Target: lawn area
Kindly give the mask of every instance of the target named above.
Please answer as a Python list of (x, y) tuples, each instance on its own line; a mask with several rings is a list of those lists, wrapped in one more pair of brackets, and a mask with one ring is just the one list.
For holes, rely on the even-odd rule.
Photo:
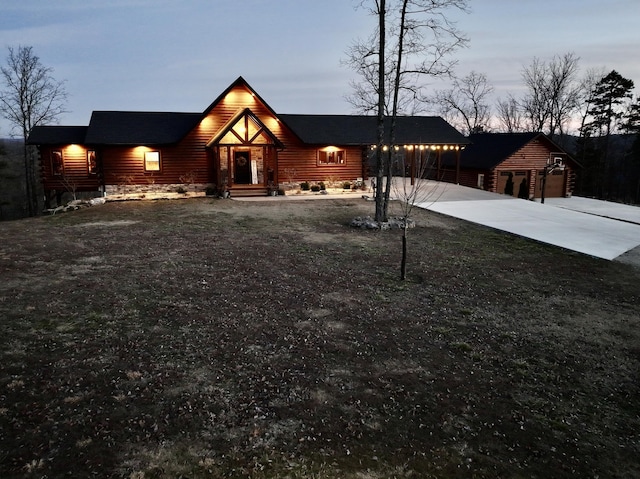
[(349, 228), (351, 218), (372, 213), (373, 204), (360, 199), (250, 202), (201, 198), (184, 200), (111, 203), (66, 214), (0, 223), (0, 478), (189, 478), (230, 477), (271, 478), (640, 478), (640, 268), (596, 259), (424, 211), (415, 213), (417, 227), (409, 232), (408, 281), (399, 281), (401, 233)]

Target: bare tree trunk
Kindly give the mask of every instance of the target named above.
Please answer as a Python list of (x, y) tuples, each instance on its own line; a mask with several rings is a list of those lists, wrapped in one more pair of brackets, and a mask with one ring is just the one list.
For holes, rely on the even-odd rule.
[(402, 253), (401, 268), (400, 279), (404, 281), (406, 278), (407, 253), (407, 232), (408, 226), (407, 224), (408, 218), (404, 218), (405, 224), (404, 224), (402, 240)]
[(386, 164), (385, 175), (386, 179), (384, 192), (383, 203), (384, 217), (384, 221), (388, 221), (388, 212), (390, 196), (390, 191), (393, 177), (392, 173), (393, 165), (392, 159), (393, 141), (390, 142), (389, 150), (386, 156)]
[(23, 155), (25, 170), (25, 175), (26, 197), (29, 216), (35, 216), (37, 207), (34, 203), (34, 197), (37, 201), (37, 195), (34, 182), (34, 175), (33, 166), (26, 143), (26, 134), (23, 138), (24, 143), (23, 148)]
[(386, 4), (385, 0), (380, 0), (378, 13), (379, 17), (379, 56), (378, 79), (378, 101), (377, 126), (376, 176), (375, 215), (375, 220), (380, 223), (386, 221), (386, 208), (384, 203), (383, 186), (384, 172), (385, 174), (383, 153), (384, 143), (384, 130), (385, 68), (385, 56), (386, 40), (385, 36), (386, 32), (385, 28), (386, 22), (385, 16), (386, 10)]
[(396, 120), (398, 113), (398, 102), (400, 86), (404, 48), (406, 14), (409, 0), (403, 0), (400, 19), (400, 26), (398, 36), (398, 49), (396, 62), (396, 68), (393, 85), (393, 100), (391, 116), (390, 133), (390, 141), (387, 162), (386, 174), (387, 178), (384, 196), (384, 215), (386, 221), (390, 197), (391, 186), (393, 175), (393, 169), (392, 158), (395, 145), (395, 134)]
[[(375, 156), (375, 219), (378, 223), (387, 221), (393, 164), (389, 161), (394, 152), (394, 119), (397, 114), (417, 107), (424, 96), (422, 91), (426, 86), (416, 82), (419, 76), (437, 77), (450, 74), (455, 62), (445, 59), (456, 49), (469, 41), (462, 35), (444, 13), (447, 8), (454, 7), (466, 12), (467, 0), (397, 0), (393, 2), (382, 0), (371, 0), (370, 12), (378, 17), (378, 25), (375, 33), (367, 44), (357, 43), (351, 48), (349, 62), (363, 78), (363, 83), (354, 83), (354, 96), (346, 99), (359, 109), (369, 114), (377, 110), (377, 150)], [(369, 5), (369, 0), (360, 0), (360, 6)], [(394, 41), (388, 46), (388, 33)], [(387, 124), (385, 116), (391, 116), (391, 122)], [(391, 28), (386, 28), (386, 22), (393, 23)], [(394, 43), (397, 34), (399, 43)]]

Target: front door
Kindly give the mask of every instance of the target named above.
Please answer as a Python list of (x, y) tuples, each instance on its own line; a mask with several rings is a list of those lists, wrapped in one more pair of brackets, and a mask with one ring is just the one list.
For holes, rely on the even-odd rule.
[(234, 154), (235, 182), (233, 183), (238, 184), (251, 184), (252, 182), (251, 168), (250, 153), (249, 151), (235, 151)]

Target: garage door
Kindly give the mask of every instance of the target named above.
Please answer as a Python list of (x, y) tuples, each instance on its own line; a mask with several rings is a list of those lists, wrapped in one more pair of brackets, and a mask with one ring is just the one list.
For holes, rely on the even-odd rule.
[[(564, 197), (565, 173), (566, 175), (566, 170), (555, 170), (547, 175), (545, 191), (545, 198), (558, 197)], [(540, 198), (542, 194), (542, 184), (543, 172), (541, 169), (538, 173), (538, 179), (535, 191), (535, 197)]]
[(523, 170), (515, 170), (513, 171), (500, 171), (498, 177), (498, 182), (496, 192), (502, 194), (508, 194), (517, 198), (520, 186), (523, 180), (527, 178), (527, 171)]

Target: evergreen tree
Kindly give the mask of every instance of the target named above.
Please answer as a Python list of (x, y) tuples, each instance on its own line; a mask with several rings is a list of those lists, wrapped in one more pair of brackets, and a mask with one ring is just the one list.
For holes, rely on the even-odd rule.
[(582, 185), (588, 188), (587, 194), (606, 199), (616, 198), (620, 192), (618, 187), (620, 175), (616, 174), (615, 166), (619, 159), (612, 156), (611, 135), (619, 130), (626, 113), (626, 108), (631, 96), (634, 85), (632, 80), (624, 78), (617, 72), (613, 70), (599, 81), (593, 89), (590, 100), (589, 119), (581, 129), (581, 137), (578, 143), (578, 157), (582, 159), (585, 170)]
[(633, 142), (629, 150), (625, 156), (626, 160), (627, 172), (626, 176), (627, 180), (626, 201), (638, 204), (640, 204), (640, 98), (636, 98), (635, 102), (631, 104), (628, 110), (623, 127), (626, 132), (633, 136)]

